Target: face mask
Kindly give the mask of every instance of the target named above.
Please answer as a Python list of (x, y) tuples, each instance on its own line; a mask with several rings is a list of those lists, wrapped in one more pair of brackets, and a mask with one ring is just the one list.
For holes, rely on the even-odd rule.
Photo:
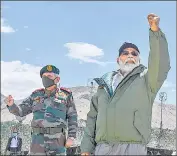
[(13, 133), (13, 136), (17, 136), (17, 133)]
[(46, 88), (47, 88), (51, 86), (55, 85), (55, 84), (54, 80), (56, 79), (53, 80), (45, 76), (42, 77), (43, 86)]

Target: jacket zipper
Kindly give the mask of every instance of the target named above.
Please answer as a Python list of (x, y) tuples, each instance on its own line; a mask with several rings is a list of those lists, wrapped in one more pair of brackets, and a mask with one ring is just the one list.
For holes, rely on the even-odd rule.
[[(129, 80), (131, 77), (130, 75), (133, 73), (134, 70), (136, 70), (138, 67), (135, 68), (122, 79), (116, 88), (111, 98), (110, 97), (109, 104), (112, 100), (115, 95), (115, 93), (118, 91), (118, 89), (121, 89), (118, 87)], [(136, 73), (132, 75), (132, 76), (140, 73)], [(128, 79), (125, 81), (126, 78), (129, 77)], [(130, 77), (129, 76), (130, 76)], [(125, 82), (124, 82), (125, 81)]]
[[(119, 89), (121, 89), (119, 87), (122, 83), (123, 85), (124, 80), (126, 83), (131, 77), (130, 75), (132, 74), (135, 69), (136, 69), (138, 68), (134, 68), (132, 71), (132, 72), (128, 73), (120, 82), (116, 88), (112, 96), (112, 97), (108, 94), (110, 98), (108, 102), (108, 104), (110, 104), (110, 103), (112, 100), (115, 94), (118, 90)], [(108, 123), (107, 114), (108, 110), (107, 108), (106, 110), (106, 131), (107, 141), (108, 139), (108, 132), (107, 121)], [(125, 81), (125, 80), (128, 76), (128, 79)], [(137, 73), (133, 75), (139, 74), (140, 73)], [(108, 109), (109, 105), (107, 105), (107, 107)], [(114, 115), (115, 117), (115, 113), (114, 111)]]
[[(107, 121), (108, 123), (107, 114), (109, 105), (107, 105), (106, 108), (107, 108), (106, 111), (106, 135), (108, 141), (108, 134)], [(113, 75), (111, 78), (111, 89), (112, 87)], [(108, 92), (109, 98), (110, 101), (111, 96)], [(112, 89), (112, 91), (113, 91), (113, 90)], [(108, 102), (108, 104), (109, 104), (109, 103)]]

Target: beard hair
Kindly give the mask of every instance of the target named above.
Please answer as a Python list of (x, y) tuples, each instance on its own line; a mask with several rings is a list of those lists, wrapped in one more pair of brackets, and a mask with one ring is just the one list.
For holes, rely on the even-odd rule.
[[(124, 74), (125, 72), (125, 75), (132, 71), (135, 67), (139, 66), (140, 62), (139, 57), (137, 60), (130, 58), (129, 58), (124, 61), (126, 62), (122, 62), (119, 58), (119, 65), (120, 69)], [(129, 60), (130, 62), (130, 60), (134, 62), (132, 65), (132, 63), (128, 63)]]

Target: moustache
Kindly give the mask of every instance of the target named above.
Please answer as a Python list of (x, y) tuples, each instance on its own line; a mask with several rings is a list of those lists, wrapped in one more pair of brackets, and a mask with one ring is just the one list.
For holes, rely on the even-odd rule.
[(132, 58), (127, 58), (129, 59), (126, 59), (124, 64), (130, 64), (129, 61), (132, 61), (135, 65), (136, 61), (136, 60)]

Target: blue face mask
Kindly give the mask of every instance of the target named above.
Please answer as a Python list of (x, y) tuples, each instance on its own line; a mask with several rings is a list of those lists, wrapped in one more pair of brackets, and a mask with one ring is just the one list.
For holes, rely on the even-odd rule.
[(16, 136), (17, 136), (17, 133), (14, 133), (11, 135)]

